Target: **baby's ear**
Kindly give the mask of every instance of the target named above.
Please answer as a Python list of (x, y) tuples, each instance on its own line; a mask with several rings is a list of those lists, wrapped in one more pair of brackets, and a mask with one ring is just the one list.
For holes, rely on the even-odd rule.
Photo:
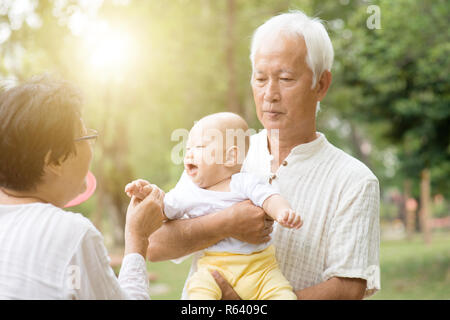
[(237, 146), (233, 146), (229, 148), (228, 148), (225, 155), (224, 164), (225, 167), (233, 167), (237, 165), (238, 163), (238, 150)]

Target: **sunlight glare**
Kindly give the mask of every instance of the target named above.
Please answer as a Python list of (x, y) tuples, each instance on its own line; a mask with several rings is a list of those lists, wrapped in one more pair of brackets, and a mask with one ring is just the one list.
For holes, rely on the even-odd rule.
[(128, 49), (129, 50), (130, 46), (125, 36), (119, 33), (110, 34), (100, 40), (93, 49), (89, 62), (91, 66), (97, 69), (104, 69), (108, 68), (121, 69), (125, 66), (129, 58), (130, 58)]
[(108, 24), (103, 21), (92, 28), (87, 28), (90, 32), (85, 34), (84, 37), (86, 57), (88, 67), (97, 71), (119, 74), (125, 72), (130, 63), (134, 60), (133, 55), (135, 51), (131, 35), (124, 30), (114, 29), (110, 28)]

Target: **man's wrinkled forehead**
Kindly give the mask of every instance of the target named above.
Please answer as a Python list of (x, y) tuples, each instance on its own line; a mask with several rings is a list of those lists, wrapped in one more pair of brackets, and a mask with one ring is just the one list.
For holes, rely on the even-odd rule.
[(303, 35), (291, 34), (279, 33), (274, 36), (270, 36), (264, 39), (256, 49), (253, 63), (253, 70), (257, 69), (257, 64), (269, 64), (273, 57), (278, 56), (283, 56), (290, 57), (294, 60), (300, 59), (304, 61), (307, 55), (307, 49), (305, 41)]

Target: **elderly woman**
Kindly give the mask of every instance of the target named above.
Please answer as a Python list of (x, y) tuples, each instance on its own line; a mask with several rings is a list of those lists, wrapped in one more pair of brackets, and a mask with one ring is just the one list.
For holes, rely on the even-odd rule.
[(125, 232), (125, 254), (118, 280), (109, 264), (109, 258), (100, 233), (89, 220), (80, 214), (65, 211), (60, 208), (86, 189), (85, 180), (92, 157), (92, 143), (97, 136), (86, 129), (80, 114), (81, 101), (78, 92), (66, 82), (42, 77), (2, 92), (0, 99), (0, 299), (148, 299), (148, 280), (146, 268), (146, 253), (149, 236), (162, 225), (162, 191), (156, 188), (142, 201), (132, 197), (127, 213)]

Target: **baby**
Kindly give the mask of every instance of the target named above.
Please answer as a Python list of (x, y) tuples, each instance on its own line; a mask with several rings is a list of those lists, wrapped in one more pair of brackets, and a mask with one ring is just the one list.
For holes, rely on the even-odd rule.
[[(236, 203), (249, 199), (256, 205), (262, 207), (268, 215), (284, 227), (300, 229), (302, 222), (300, 216), (292, 210), (288, 202), (267, 181), (253, 174), (241, 172), (242, 163), (249, 148), (248, 126), (244, 119), (235, 114), (225, 112), (210, 115), (203, 118), (194, 125), (189, 134), (184, 162), (185, 170), (175, 188), (165, 195), (163, 212), (168, 219), (192, 218), (220, 211)], [(282, 274), (275, 259), (275, 247), (269, 243), (251, 244), (232, 238), (227, 238), (204, 250), (204, 254), (198, 261), (197, 270), (188, 281), (186, 287), (189, 300), (221, 299), (221, 291), (209, 270), (218, 270), (233, 287), (239, 296), (244, 300), (286, 299), (297, 299), (292, 287)], [(127, 185), (125, 191), (128, 195), (143, 198), (153, 188), (147, 181), (139, 179)], [(238, 141), (245, 142), (244, 146), (239, 145)], [(230, 133), (233, 138), (230, 142)]]

